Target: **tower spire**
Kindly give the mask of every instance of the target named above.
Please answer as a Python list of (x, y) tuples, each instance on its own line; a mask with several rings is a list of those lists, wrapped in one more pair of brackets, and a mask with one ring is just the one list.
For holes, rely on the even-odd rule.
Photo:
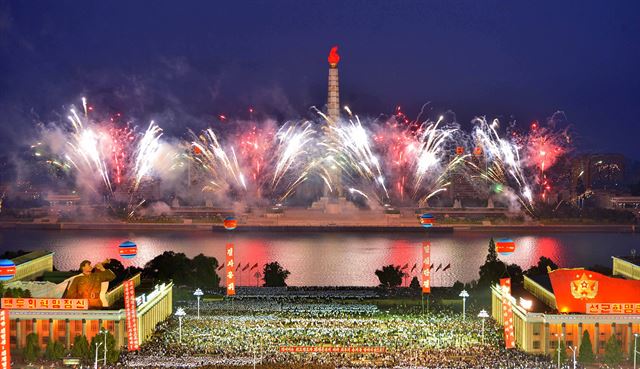
[(338, 120), (340, 116), (339, 86), (338, 62), (340, 58), (337, 52), (339, 46), (334, 46), (331, 50), (328, 59), (329, 65), (328, 88), (327, 111), (327, 115), (331, 121), (330, 123), (335, 124)]

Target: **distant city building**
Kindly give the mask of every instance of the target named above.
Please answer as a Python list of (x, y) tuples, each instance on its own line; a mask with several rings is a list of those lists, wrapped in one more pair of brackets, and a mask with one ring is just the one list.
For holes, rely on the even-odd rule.
[(81, 198), (78, 194), (64, 194), (48, 193), (45, 197), (45, 201), (47, 201), (51, 209), (56, 210), (70, 210), (76, 208), (80, 204)]
[(595, 192), (604, 191), (615, 193), (624, 191), (624, 165), (625, 159), (623, 155), (619, 154), (588, 154), (576, 157), (572, 162), (571, 177), (572, 190), (578, 195), (582, 192), (591, 190)]

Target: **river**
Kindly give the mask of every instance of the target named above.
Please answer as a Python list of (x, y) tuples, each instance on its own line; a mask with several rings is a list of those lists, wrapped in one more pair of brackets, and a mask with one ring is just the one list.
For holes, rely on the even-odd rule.
[[(132, 260), (121, 260), (124, 265), (142, 266), (156, 255), (168, 250), (185, 253), (189, 258), (201, 253), (223, 261), (225, 242), (233, 242), (236, 248), (236, 262), (244, 266), (276, 261), (292, 273), (286, 283), (293, 286), (372, 286), (378, 283), (375, 270), (386, 264), (408, 265), (406, 271), (413, 275), (419, 275), (422, 241), (430, 241), (432, 245), (432, 261), (435, 265), (432, 281), (435, 286), (450, 285), (457, 280), (468, 282), (478, 277), (478, 268), (485, 260), (489, 238), (509, 237), (516, 242), (516, 251), (510, 256), (499, 256), (503, 261), (518, 264), (525, 269), (536, 263), (540, 256), (547, 256), (563, 267), (586, 267), (598, 264), (611, 267), (611, 255), (628, 255), (631, 249), (640, 248), (640, 233), (583, 233), (573, 232), (496, 234), (489, 232), (457, 232), (446, 234), (431, 234), (428, 238), (419, 234), (363, 233), (282, 232), (274, 233), (263, 232), (222, 234), (203, 231), (113, 231), (29, 230), (9, 229), (0, 232), (0, 251), (48, 249), (55, 252), (54, 263), (59, 270), (75, 269), (83, 259), (98, 261), (107, 257), (118, 258), (118, 246), (122, 241), (130, 240), (138, 244), (138, 255)], [(248, 268), (237, 277), (238, 285), (256, 285), (256, 280), (253, 276), (257, 269)], [(452, 264), (448, 270), (442, 271), (447, 264)], [(435, 271), (441, 263), (443, 269)]]

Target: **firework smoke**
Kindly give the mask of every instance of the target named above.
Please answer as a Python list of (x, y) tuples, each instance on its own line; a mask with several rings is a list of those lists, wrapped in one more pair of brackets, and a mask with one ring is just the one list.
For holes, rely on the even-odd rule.
[(535, 191), (540, 188), (543, 198), (551, 183), (545, 174), (569, 149), (569, 136), (564, 132), (559, 133), (550, 127), (540, 127), (536, 122), (527, 134), (500, 134), (500, 123), (496, 120), (489, 122), (484, 118), (475, 118), (473, 131), (466, 135), (456, 122), (445, 124), (442, 117), (435, 121), (411, 120), (398, 109), (390, 117), (383, 119), (362, 119), (345, 106), (346, 118), (331, 122), (318, 110), (319, 121), (296, 121), (279, 124), (274, 121), (226, 121), (224, 130), (209, 128), (196, 134), (190, 131), (188, 140), (167, 140), (161, 127), (152, 120), (142, 132), (132, 123), (120, 124), (113, 121), (92, 119), (92, 109), (83, 98), (83, 115), (72, 108), (68, 117), (69, 125), (45, 127), (40, 141), (32, 146), (35, 156), (57, 170), (61, 176), (73, 178), (79, 191), (97, 194), (104, 199), (112, 199), (117, 192), (127, 194), (127, 212), (132, 215), (139, 209), (149, 206), (142, 190), (146, 183), (155, 183), (167, 190), (164, 182), (178, 182), (176, 173), (188, 172), (188, 188), (195, 187), (199, 192), (212, 194), (226, 206), (230, 204), (225, 199), (248, 205), (287, 201), (305, 182), (322, 184), (329, 193), (347, 197), (369, 207), (392, 203), (422, 207), (428, 205), (428, 200), (444, 194), (456, 176), (463, 176), (483, 193), (494, 192), (514, 197), (527, 212), (533, 213)]

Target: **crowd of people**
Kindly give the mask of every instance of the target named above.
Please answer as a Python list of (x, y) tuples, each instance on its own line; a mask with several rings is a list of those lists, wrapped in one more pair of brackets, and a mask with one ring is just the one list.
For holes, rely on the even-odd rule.
[[(362, 304), (306, 303), (262, 300), (256, 301), (235, 301), (201, 302), (199, 319), (195, 304), (180, 304), (186, 308), (187, 316), (182, 319), (181, 330), (178, 320), (173, 318), (159, 325), (155, 334), (143, 347), (140, 352), (128, 354), (125, 358), (125, 365), (137, 367), (217, 367), (249, 366), (255, 363), (265, 365), (280, 363), (298, 363), (302, 368), (314, 365), (334, 367), (461, 368), (515, 368), (556, 368), (555, 364), (544, 357), (531, 355), (515, 350), (504, 350), (500, 329), (488, 320), (483, 333), (481, 320), (469, 314), (465, 320), (461, 314), (443, 311), (424, 314), (391, 314), (379, 311), (375, 305)], [(340, 347), (379, 348), (376, 353), (299, 352), (286, 352), (289, 347)]]

